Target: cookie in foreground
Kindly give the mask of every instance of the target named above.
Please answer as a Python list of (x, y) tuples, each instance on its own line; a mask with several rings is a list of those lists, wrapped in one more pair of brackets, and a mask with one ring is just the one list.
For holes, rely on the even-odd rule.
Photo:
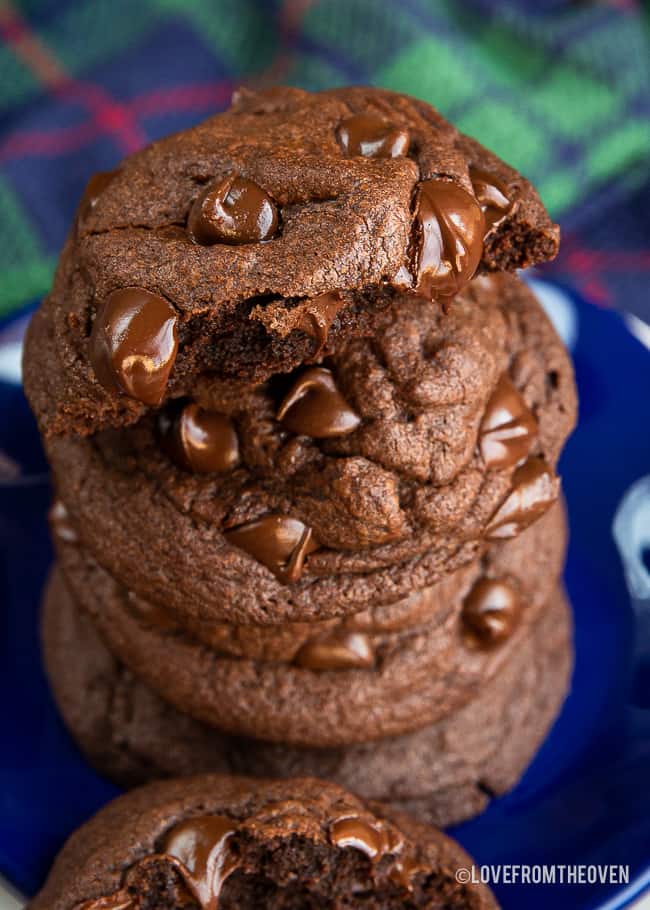
[(485, 885), (458, 883), (455, 870), (471, 867), (472, 861), (456, 843), (435, 829), (360, 800), (332, 783), (309, 778), (276, 782), (218, 775), (208, 775), (154, 783), (116, 799), (72, 835), (59, 855), (43, 889), (29, 905), (29, 910), (136, 910), (143, 908), (200, 910), (332, 908), (361, 905), (370, 908), (441, 908), (448, 910), (491, 910), (498, 905)]

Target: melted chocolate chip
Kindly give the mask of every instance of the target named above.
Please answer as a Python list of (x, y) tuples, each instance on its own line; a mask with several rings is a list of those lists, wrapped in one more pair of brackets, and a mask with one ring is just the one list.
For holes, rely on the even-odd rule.
[(126, 889), (121, 889), (114, 894), (84, 901), (75, 905), (73, 910), (135, 910), (136, 905), (129, 893)]
[(115, 175), (115, 171), (98, 172), (90, 177), (87, 183), (81, 200), (79, 205), (78, 220), (81, 222), (89, 216), (95, 207), (101, 195), (113, 179)]
[(537, 430), (537, 422), (527, 407), (523, 398), (505, 374), (500, 379), (487, 405), (480, 429), (479, 440), (480, 451), (485, 465), (491, 469), (512, 467), (525, 459), (528, 455)]
[(553, 472), (542, 458), (532, 457), (514, 472), (510, 493), (491, 518), (486, 529), (486, 536), (490, 539), (501, 539), (515, 537), (525, 528), (531, 524), (547, 510), (557, 497), (555, 478)]
[(462, 624), (472, 640), (485, 649), (495, 647), (510, 637), (520, 618), (520, 602), (516, 590), (504, 580), (486, 578), (482, 578), (477, 581), (464, 600), (462, 615)]
[(50, 509), (48, 515), (48, 519), (53, 536), (67, 543), (74, 543), (78, 542), (78, 534), (76, 529), (71, 523), (67, 509), (61, 500), (55, 500)]
[(224, 536), (231, 544), (244, 550), (272, 571), (281, 582), (288, 583), (297, 581), (301, 576), (305, 557), (318, 548), (318, 544), (314, 541), (311, 529), (297, 519), (282, 515), (270, 515), (227, 531)]
[(332, 825), (329, 832), (330, 842), (340, 848), (352, 848), (360, 851), (375, 863), (379, 862), (386, 854), (392, 854), (394, 858), (389, 876), (394, 883), (407, 890), (411, 890), (413, 876), (418, 872), (426, 870), (412, 856), (405, 853), (403, 840), (396, 830), (385, 826), (380, 822), (374, 826), (354, 816), (339, 818)]
[(383, 830), (370, 825), (355, 816), (339, 818), (332, 825), (329, 832), (330, 842), (340, 848), (353, 848), (362, 852), (372, 860), (378, 860), (387, 848), (386, 837)]
[(184, 404), (171, 418), (169, 413), (160, 415), (158, 425), (161, 444), (176, 464), (188, 471), (195, 473), (228, 472), (239, 464), (239, 440), (235, 429), (230, 418), (221, 413), (204, 409), (193, 402)]
[(294, 660), (295, 664), (301, 668), (317, 671), (330, 671), (352, 669), (366, 669), (374, 666), (374, 654), (368, 636), (358, 633), (339, 633), (326, 637), (306, 642), (299, 650)]
[(314, 361), (319, 358), (327, 342), (330, 329), (338, 313), (345, 303), (338, 291), (323, 294), (311, 299), (309, 307), (305, 312), (300, 327), (305, 333), (313, 336), (316, 340), (317, 346), (309, 360)]
[(130, 287), (113, 292), (100, 307), (95, 317), (90, 340), (90, 361), (99, 382), (109, 391), (120, 391), (148, 405), (159, 405), (164, 396), (168, 379), (174, 364), (178, 347), (176, 311), (168, 301), (142, 288)]
[(238, 245), (269, 240), (277, 233), (279, 222), (277, 206), (268, 194), (252, 180), (234, 175), (230, 175), (205, 189), (192, 206), (188, 220), (188, 230), (192, 239), (203, 246), (221, 243)]
[(416, 285), (418, 292), (433, 296), (453, 296), (474, 276), (482, 256), (485, 227), (484, 217), (479, 204), (473, 196), (452, 182), (437, 179), (420, 182), (416, 198), (415, 229)]
[(395, 126), (380, 116), (373, 114), (358, 114), (342, 121), (337, 128), (337, 138), (346, 154), (350, 156), (357, 156), (381, 158), (401, 157), (407, 154), (410, 142), (410, 138), (408, 130)]
[(327, 438), (349, 434), (359, 426), (361, 420), (338, 391), (332, 372), (324, 367), (312, 367), (305, 370), (294, 383), (280, 405), (276, 417), (288, 429), (297, 434), (320, 438)]
[(469, 173), (476, 197), (484, 214), (486, 231), (487, 232), (504, 218), (511, 208), (511, 203), (508, 197), (508, 186), (494, 175), (476, 168), (470, 168)]
[(229, 842), (237, 827), (237, 823), (231, 819), (224, 816), (211, 815), (192, 818), (181, 822), (167, 833), (162, 844), (162, 852), (180, 862), (180, 871), (187, 887), (196, 898), (203, 910), (217, 910), (220, 892), (226, 879), (237, 869), (240, 860), (231, 852)]
[(416, 874), (421, 873), (427, 873), (427, 866), (409, 855), (398, 855), (390, 872), (389, 877), (394, 883), (408, 891), (412, 891), (414, 886), (413, 879)]

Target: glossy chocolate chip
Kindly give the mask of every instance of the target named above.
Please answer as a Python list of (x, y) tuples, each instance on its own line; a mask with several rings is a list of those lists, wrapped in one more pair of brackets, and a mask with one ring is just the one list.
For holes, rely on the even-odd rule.
[(520, 619), (520, 602), (516, 590), (505, 580), (482, 578), (477, 581), (464, 600), (462, 615), (462, 624), (471, 641), (483, 648), (491, 648), (497, 646), (510, 637)]
[(395, 126), (381, 116), (373, 114), (357, 114), (342, 121), (337, 128), (337, 138), (346, 154), (350, 156), (357, 156), (381, 158), (401, 157), (407, 154), (410, 142), (410, 138), (408, 130)]
[(557, 479), (543, 458), (531, 457), (514, 472), (510, 493), (491, 518), (486, 529), (486, 536), (490, 539), (502, 539), (516, 536), (545, 512), (557, 498)]
[(430, 296), (453, 296), (474, 276), (482, 257), (485, 222), (481, 207), (474, 197), (454, 183), (438, 179), (432, 179), (421, 182), (417, 191), (414, 227), (415, 259), (415, 281), (418, 292)]
[(508, 196), (509, 189), (506, 184), (494, 175), (476, 168), (470, 168), (469, 174), (476, 197), (484, 214), (486, 232), (499, 223), (511, 209), (511, 202)]
[(91, 176), (87, 183), (81, 200), (79, 206), (78, 218), (80, 222), (86, 219), (94, 209), (101, 195), (115, 177), (116, 171), (110, 171), (108, 172), (98, 172)]
[(277, 233), (279, 221), (277, 206), (268, 194), (251, 180), (233, 174), (205, 188), (192, 207), (188, 220), (188, 231), (194, 241), (202, 245), (209, 245), (220, 243), (237, 245), (269, 240)]
[(238, 867), (240, 862), (238, 856), (231, 848), (230, 839), (237, 829), (237, 822), (225, 816), (213, 815), (205, 815), (183, 820), (166, 834), (161, 845), (161, 852), (179, 861), (179, 871), (188, 889), (196, 899), (203, 910), (217, 910), (221, 890), (225, 881)]
[(294, 660), (295, 664), (302, 668), (317, 671), (330, 671), (352, 669), (366, 669), (374, 666), (374, 653), (367, 634), (343, 632), (306, 642), (299, 650)]
[(270, 515), (245, 524), (228, 531), (224, 535), (229, 543), (245, 551), (271, 570), (281, 582), (288, 583), (297, 581), (302, 573), (305, 557), (318, 548), (310, 528), (297, 519), (282, 515)]
[(491, 469), (507, 468), (517, 465), (528, 456), (533, 441), (537, 432), (537, 422), (527, 407), (523, 398), (505, 374), (500, 379), (487, 405), (480, 429), (479, 438), (479, 445), (484, 464)]
[(239, 442), (237, 433), (229, 417), (221, 413), (204, 409), (195, 403), (189, 402), (165, 414), (161, 414), (158, 423), (160, 437), (162, 446), (178, 466), (194, 473), (224, 473), (233, 469), (239, 462)]
[(338, 292), (329, 292), (311, 299), (301, 322), (300, 327), (305, 333), (315, 338), (317, 345), (309, 360), (313, 362), (319, 358), (328, 340), (330, 329), (336, 317), (345, 304), (344, 300)]
[[(92, 899), (74, 905), (74, 910), (137, 910), (137, 905), (135, 900), (131, 897), (127, 888), (123, 888), (113, 894)], [(125, 875), (128, 879), (130, 869)]]
[(176, 311), (167, 300), (142, 288), (130, 287), (113, 292), (100, 307), (95, 317), (90, 340), (90, 361), (99, 382), (109, 391), (120, 391), (148, 405), (158, 405), (164, 397), (168, 379), (174, 364), (178, 348)]
[(337, 819), (331, 826), (329, 835), (331, 843), (340, 848), (352, 848), (360, 851), (373, 860), (378, 860), (386, 851), (388, 845), (386, 836), (383, 830), (373, 826), (355, 816)]
[(277, 419), (288, 429), (297, 434), (310, 436), (314, 438), (328, 438), (349, 434), (359, 426), (361, 419), (345, 400), (337, 388), (332, 372), (324, 367), (311, 367), (302, 372), (282, 401), (277, 413)]

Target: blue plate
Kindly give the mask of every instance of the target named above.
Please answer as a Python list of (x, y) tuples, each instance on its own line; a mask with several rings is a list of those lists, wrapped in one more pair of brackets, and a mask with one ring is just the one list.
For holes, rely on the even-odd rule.
[[(622, 864), (630, 868), (630, 885), (494, 885), (503, 908), (547, 908), (551, 898), (555, 910), (621, 907), (650, 881), (650, 629), (635, 636), (635, 608), (650, 610), (650, 484), (637, 483), (650, 471), (650, 435), (648, 405), (650, 354), (629, 332), (620, 316), (591, 307), (560, 289), (534, 283), (572, 345), (581, 400), (581, 424), (568, 445), (561, 465), (573, 529), (566, 578), (575, 614), (577, 660), (572, 690), (559, 721), (516, 791), (493, 803), (483, 816), (452, 831), (481, 864)], [(19, 386), (0, 382), (0, 405), (3, 415), (0, 433), (0, 580), (3, 607), (0, 664), (0, 690), (3, 694), (4, 739), (0, 753), (0, 872), (24, 893), (31, 894), (39, 887), (53, 857), (67, 834), (118, 791), (88, 768), (58, 719), (41, 668), (37, 630), (38, 597), (52, 556), (44, 522), (50, 494), (39, 439)], [(617, 538), (625, 557), (628, 583), (612, 532), (612, 523), (618, 511)], [(0, 375), (3, 368), (0, 335)]]

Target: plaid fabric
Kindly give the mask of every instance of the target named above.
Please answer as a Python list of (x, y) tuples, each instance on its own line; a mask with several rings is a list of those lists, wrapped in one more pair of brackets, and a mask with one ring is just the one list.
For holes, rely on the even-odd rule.
[(648, 10), (632, 0), (517, 0), (215, 0), (0, 0), (0, 313), (12, 311), (45, 292), (77, 200), (90, 173), (113, 167), (120, 158), (154, 138), (184, 127), (227, 105), (233, 86), (243, 81), (261, 84), (284, 82), (314, 89), (344, 83), (373, 83), (415, 94), (427, 100), (530, 177), (564, 230), (563, 251), (552, 272), (600, 303), (617, 305), (650, 318), (650, 304), (643, 299), (650, 270), (650, 46)]

